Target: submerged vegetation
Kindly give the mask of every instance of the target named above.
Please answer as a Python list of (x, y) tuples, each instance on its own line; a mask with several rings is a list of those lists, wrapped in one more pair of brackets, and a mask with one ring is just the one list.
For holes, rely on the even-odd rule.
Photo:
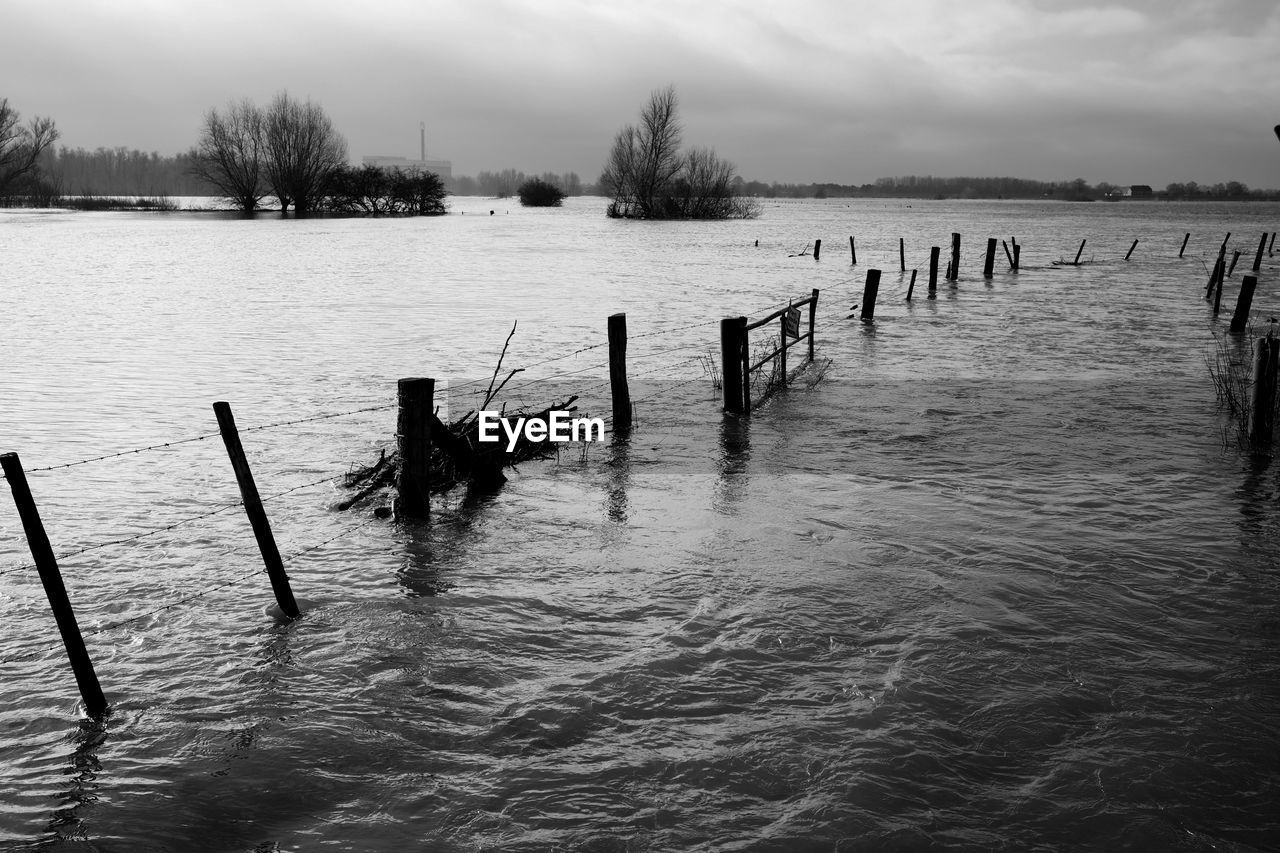
[(561, 205), (566, 194), (558, 187), (553, 184), (537, 178), (526, 180), (519, 186), (518, 193), (522, 206), (547, 207)]

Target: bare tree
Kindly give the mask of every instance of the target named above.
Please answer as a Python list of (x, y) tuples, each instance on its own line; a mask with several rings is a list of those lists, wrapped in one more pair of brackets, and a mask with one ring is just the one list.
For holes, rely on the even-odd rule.
[(246, 98), (238, 102), (229, 103), (222, 114), (213, 108), (206, 114), (199, 142), (191, 154), (192, 162), (191, 171), (209, 183), (234, 202), (238, 208), (246, 212), (255, 210), (266, 193), (263, 162), (263, 112)]
[(320, 106), (310, 101), (300, 102), (282, 91), (267, 108), (263, 116), (263, 137), (267, 180), (280, 202), (282, 211), (292, 205), (297, 213), (305, 213), (314, 209), (324, 194), (326, 181), (335, 170), (346, 165), (347, 147), (345, 139), (336, 131), (331, 120)]
[(25, 126), (20, 125), (20, 114), (9, 105), (7, 98), (0, 98), (0, 195), (4, 195), (22, 179), (34, 177), (38, 172), (38, 162), (42, 153), (58, 139), (59, 133), (52, 119), (35, 117)]
[(719, 159), (712, 149), (698, 147), (685, 156), (678, 151), (683, 130), (676, 114), (678, 105), (674, 87), (669, 86), (664, 90), (654, 91), (642, 111), (639, 125), (626, 125), (616, 134), (610, 154), (600, 177), (601, 191), (612, 196), (608, 211), (610, 216), (644, 218), (698, 218), (703, 219), (748, 218), (759, 214), (758, 205), (736, 195), (733, 163)]

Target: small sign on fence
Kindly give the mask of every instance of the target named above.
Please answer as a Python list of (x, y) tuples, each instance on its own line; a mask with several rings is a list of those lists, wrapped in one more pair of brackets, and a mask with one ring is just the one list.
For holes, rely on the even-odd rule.
[(786, 334), (790, 337), (795, 338), (799, 338), (799, 328), (801, 313), (800, 309), (796, 308), (789, 308), (784, 316), (784, 326)]

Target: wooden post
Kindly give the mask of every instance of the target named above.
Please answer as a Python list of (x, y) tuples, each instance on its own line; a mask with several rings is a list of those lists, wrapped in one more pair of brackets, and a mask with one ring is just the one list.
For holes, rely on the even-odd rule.
[(751, 393), (750, 389), (751, 369), (748, 322), (746, 317), (739, 317), (739, 323), (738, 346), (741, 363), (742, 387), (742, 410), (744, 414), (750, 414), (751, 406)]
[(1232, 275), (1235, 267), (1241, 254), (1240, 250), (1235, 250), (1228, 270), (1226, 274), (1228, 276)]
[(743, 410), (743, 390), (744, 378), (742, 372), (741, 341), (746, 318), (722, 318), (721, 323), (721, 331), (723, 411), (740, 414)]
[(1226, 236), (1220, 248), (1220, 255), (1225, 256), (1230, 237), (1231, 237), (1231, 232), (1227, 232)]
[(1214, 317), (1218, 316), (1220, 308), (1220, 304), (1222, 296), (1223, 288), (1221, 279), (1219, 279), (1214, 298), (1213, 311), (1213, 315)]
[(940, 250), (939, 246), (932, 246), (930, 253), (930, 265), (928, 289), (931, 298), (936, 294), (938, 277)]
[(1257, 276), (1247, 275), (1243, 277), (1234, 313), (1228, 331), (1233, 334), (1240, 334), (1245, 331), (1257, 282)]
[(1087, 238), (1082, 240), (1073, 264), (1074, 265), (1079, 265), (1081, 254), (1082, 256), (1083, 249), (1087, 241)]
[(632, 424), (632, 409), (626, 372), (627, 328), (625, 313), (617, 313), (609, 316), (607, 323), (607, 335), (609, 350), (609, 369), (612, 405), (612, 421), (615, 434), (624, 434), (630, 431)]
[(260, 550), (278, 604), (283, 615), (291, 619), (296, 618), (299, 613), (273, 534), (243, 449), (230, 407), (228, 402), (214, 402), (213, 408), (238, 484), (244, 506)]
[(983, 276), (988, 279), (993, 277), (995, 255), (997, 244), (996, 238), (989, 238), (985, 258)]
[(815, 240), (813, 256), (815, 261), (819, 260), (822, 242), (820, 238)]
[(961, 236), (960, 233), (953, 232), (952, 237), (951, 260), (947, 276), (948, 280), (957, 281), (960, 262)]
[(1277, 232), (1273, 231), (1271, 234), (1268, 251), (1269, 255), (1273, 254), (1274, 249), (1274, 245), (1276, 238)]
[(917, 269), (913, 269), (906, 300), (911, 302), (911, 300), (918, 271)]
[(851, 265), (857, 266), (856, 252), (855, 241), (854, 236), (851, 235), (849, 239), (850, 244), (851, 256)]
[(1190, 236), (1191, 236), (1190, 232), (1186, 232), (1182, 245), (1180, 249), (1178, 257), (1182, 258)]
[(1212, 297), (1215, 287), (1221, 287), (1222, 276), (1225, 261), (1221, 257), (1216, 260), (1213, 268), (1211, 272), (1205, 296), (1206, 300)]
[(1013, 245), (1014, 269), (1014, 273), (1020, 271), (1020, 255), (1021, 245), (1015, 242)]
[(788, 336), (787, 331), (787, 319), (785, 313), (779, 317), (780, 344), (779, 349), (779, 359), (781, 378), (781, 384), (785, 387), (787, 383), (787, 357), (786, 353)]
[(864, 290), (860, 320), (868, 321), (873, 319), (881, 272), (877, 269), (868, 269)]
[(1008, 243), (1002, 239), (1001, 243), (1011, 269), (1014, 269), (1014, 261), (1013, 256), (1010, 251)]
[(1280, 339), (1269, 336), (1259, 340), (1254, 387), (1251, 438), (1255, 450), (1264, 449), (1271, 441), (1274, 424), (1274, 409), (1276, 393), (1277, 365), (1280, 360)]
[(1129, 260), (1133, 252), (1136, 248), (1139, 242), (1139, 239), (1135, 239), (1132, 244), (1130, 248), (1126, 254), (1124, 259), (1127, 261)]
[(397, 496), (394, 502), (395, 518), (430, 519), (430, 503), (429, 499), (431, 442), (430, 415), (434, 409), (434, 378), (401, 378), (397, 385), (398, 396), (397, 441), (400, 463), (397, 478)]
[(89, 716), (97, 717), (107, 710), (107, 704), (82, 637), (53, 552), (17, 453), (0, 454), (0, 465), (10, 486), (29, 546), (59, 630), (82, 698)]
[(808, 340), (808, 353), (809, 361), (812, 362), (814, 358), (815, 350), (814, 331), (819, 294), (819, 289), (814, 288), (811, 292), (811, 299), (809, 317)]
[(1255, 272), (1260, 271), (1263, 256), (1267, 239), (1267, 233), (1263, 232), (1259, 243), (1252, 269)]
[(905, 243), (904, 238), (900, 237), (899, 243), (900, 255), (900, 271), (905, 273), (906, 269), (905, 264)]

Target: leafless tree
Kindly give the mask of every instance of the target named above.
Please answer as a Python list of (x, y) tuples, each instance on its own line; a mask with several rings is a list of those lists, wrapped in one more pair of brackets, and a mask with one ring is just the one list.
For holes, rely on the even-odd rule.
[(239, 209), (248, 212), (256, 209), (266, 193), (263, 158), (263, 115), (261, 110), (248, 99), (228, 104), (224, 112), (212, 109), (206, 114), (199, 141), (192, 153), (191, 171), (209, 183), (234, 202)]
[(326, 182), (335, 169), (347, 165), (347, 147), (345, 139), (336, 131), (331, 120), (320, 106), (310, 101), (301, 102), (281, 92), (263, 113), (263, 139), (267, 180), (280, 202), (282, 211), (292, 205), (298, 214), (313, 210), (324, 194)]
[(9, 105), (7, 98), (0, 98), (0, 195), (6, 195), (21, 179), (33, 177), (38, 173), (38, 162), (42, 153), (58, 139), (59, 133), (52, 119), (37, 117), (28, 122), (26, 126), (20, 125), (21, 115)]

